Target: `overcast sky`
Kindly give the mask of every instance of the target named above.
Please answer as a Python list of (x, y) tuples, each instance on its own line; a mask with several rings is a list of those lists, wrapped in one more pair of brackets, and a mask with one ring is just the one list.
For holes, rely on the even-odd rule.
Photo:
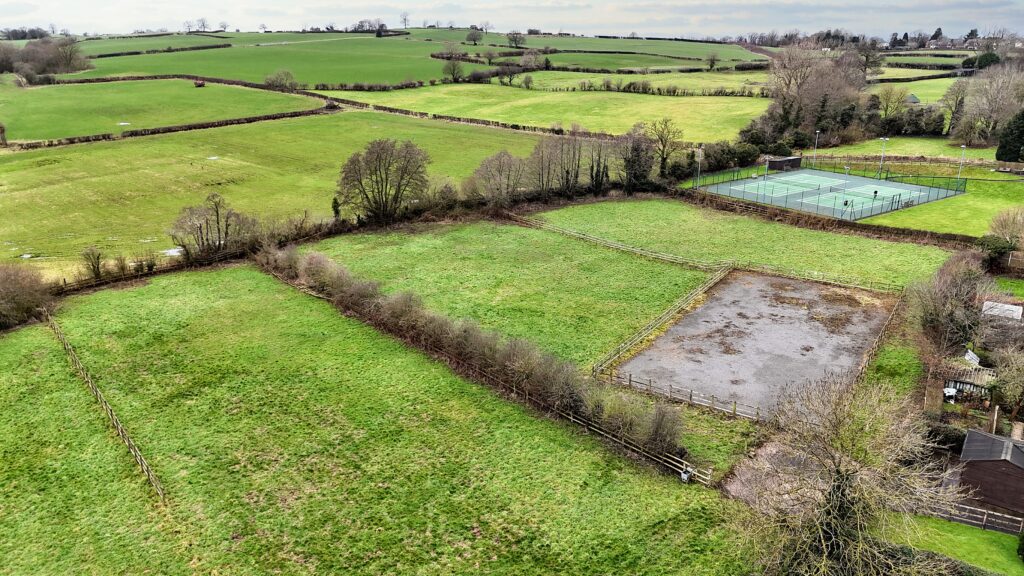
[(940, 25), (948, 35), (961, 35), (971, 28), (988, 29), (998, 26), (1024, 32), (1024, 0), (757, 0), (716, 2), (712, 0), (646, 0), (638, 2), (595, 0), (520, 0), (480, 2), (393, 0), (380, 2), (304, 0), (105, 0), (0, 0), (0, 28), (55, 25), (77, 32), (123, 33), (138, 29), (180, 29), (183, 21), (205, 16), (212, 25), (225, 20), (232, 29), (254, 30), (263, 22), (273, 29), (298, 29), (334, 22), (339, 28), (363, 18), (383, 18), (392, 28), (399, 25), (399, 14), (408, 11), (414, 24), (438, 20), (463, 26), (489, 19), (499, 30), (530, 27), (583, 34), (638, 34), (692, 37), (733, 35), (755, 31), (799, 29), (806, 31), (838, 27), (885, 37), (895, 31), (933, 30)]

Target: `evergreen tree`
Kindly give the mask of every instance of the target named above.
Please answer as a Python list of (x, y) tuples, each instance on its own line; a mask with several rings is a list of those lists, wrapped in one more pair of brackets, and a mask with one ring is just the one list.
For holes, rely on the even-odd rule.
[(999, 145), (996, 152), (996, 159), (1000, 161), (1009, 162), (1019, 162), (1024, 160), (1024, 108), (1014, 116), (1014, 117), (1004, 128), (1001, 135)]

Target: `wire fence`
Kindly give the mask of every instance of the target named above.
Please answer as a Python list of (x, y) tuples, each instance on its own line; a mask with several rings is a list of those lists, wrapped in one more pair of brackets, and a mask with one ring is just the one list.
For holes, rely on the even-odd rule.
[(117, 435), (123, 442), (162, 502), (166, 501), (165, 493), (160, 481), (136, 444), (126, 430), (118, 417), (83, 365), (74, 349), (55, 320), (47, 313), (45, 319), (50, 328), (62, 345), (71, 364), (79, 376), (84, 382), (105, 413)]
[[(800, 172), (788, 173), (760, 168), (739, 168), (713, 173), (701, 178), (694, 184), (705, 192), (737, 199), (841, 220), (854, 221), (959, 195), (966, 191), (966, 179), (943, 176), (894, 174), (878, 165), (864, 163), (857, 165), (843, 164), (834, 159), (813, 165), (811, 169), (829, 173), (842, 174), (843, 178), (831, 179), (808, 175), (807, 166)], [(809, 176), (801, 179), (800, 173)]]
[(760, 407), (743, 403), (735, 399), (721, 398), (714, 395), (707, 395), (691, 389), (675, 386), (670, 382), (663, 384), (650, 378), (641, 378), (635, 377), (630, 373), (623, 375), (609, 371), (596, 376), (608, 382), (641, 391), (653, 396), (661, 397), (671, 401), (705, 408), (720, 412), (735, 418), (739, 417), (759, 422), (767, 418), (768, 414), (762, 412)]

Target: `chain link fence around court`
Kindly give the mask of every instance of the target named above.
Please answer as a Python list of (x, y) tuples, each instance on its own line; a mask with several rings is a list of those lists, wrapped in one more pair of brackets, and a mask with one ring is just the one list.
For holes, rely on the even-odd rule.
[(698, 187), (709, 193), (842, 220), (854, 221), (962, 194), (966, 191), (966, 179), (937, 176), (896, 175), (885, 172), (878, 165), (876, 172), (866, 175), (870, 170), (867, 165), (852, 166), (828, 162), (819, 164), (817, 169), (802, 169), (782, 172), (766, 170), (762, 167), (735, 169), (711, 174), (701, 178)]

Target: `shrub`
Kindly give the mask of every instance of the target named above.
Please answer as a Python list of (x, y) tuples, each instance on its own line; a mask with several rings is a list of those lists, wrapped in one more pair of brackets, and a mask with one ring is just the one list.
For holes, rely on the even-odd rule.
[(49, 310), (53, 303), (53, 297), (47, 284), (37, 270), (21, 265), (5, 263), (0, 265), (0, 329), (6, 329), (23, 323), (40, 316), (40, 310)]
[(998, 237), (1013, 244), (1018, 245), (1024, 237), (1024, 208), (1017, 208), (1005, 209), (992, 218), (989, 228), (990, 234)]
[(934, 275), (929, 281), (912, 286), (910, 291), (920, 325), (924, 334), (940, 354), (947, 355), (957, 353), (969, 342), (975, 342), (981, 339), (983, 326), (982, 304), (995, 291), (994, 284), (982, 268), (982, 256), (961, 251), (951, 257)]
[(955, 454), (959, 455), (962, 451), (966, 436), (966, 431), (961, 428), (947, 424), (941, 423), (934, 423), (929, 426), (928, 433), (928, 439), (937, 446), (946, 449)]
[(1009, 162), (1021, 162), (1024, 158), (1024, 108), (1011, 119), (1011, 120), (1003, 129), (1000, 136), (999, 143), (996, 153), (996, 159), (1000, 161)]
[(278, 90), (293, 91), (298, 88), (298, 83), (291, 72), (287, 70), (280, 70), (265, 77), (264, 84), (269, 87)]
[(102, 254), (96, 246), (90, 246), (81, 253), (81, 256), (85, 270), (86, 277), (95, 280), (101, 280), (103, 276), (103, 259)]
[(998, 271), (1001, 267), (1001, 262), (1004, 257), (1015, 249), (1016, 243), (1008, 240), (1000, 236), (989, 234), (977, 240), (976, 244), (985, 256), (983, 262), (985, 269), (989, 271)]

